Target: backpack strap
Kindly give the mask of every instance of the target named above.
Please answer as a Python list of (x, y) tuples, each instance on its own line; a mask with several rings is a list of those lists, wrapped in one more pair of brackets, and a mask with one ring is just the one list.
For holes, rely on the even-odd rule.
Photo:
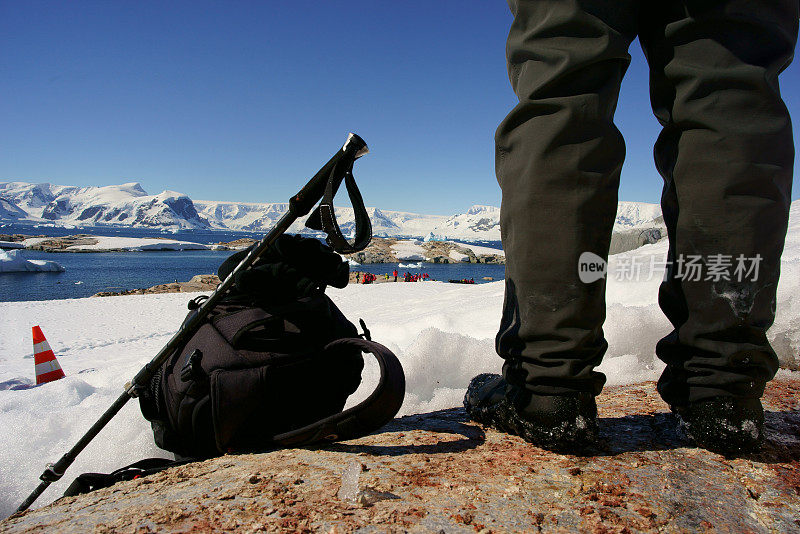
[[(354, 346), (365, 352), (372, 353), (378, 361), (381, 375), (378, 385), (369, 397), (357, 405), (342, 412), (301, 428), (275, 436), (273, 440), (274, 444), (289, 447), (298, 447), (325, 440), (330, 441), (354, 439), (371, 433), (380, 428), (393, 419), (403, 403), (405, 392), (405, 377), (402, 366), (396, 356), (385, 346), (369, 340), (358, 338), (342, 338), (333, 341), (326, 346), (324, 351), (340, 346)], [(168, 468), (185, 464), (198, 460), (193, 458), (185, 458), (174, 461), (161, 458), (147, 458), (107, 474), (101, 473), (85, 473), (77, 477), (65, 492), (63, 496), (74, 496), (110, 486), (118, 482), (156, 473)], [(241, 318), (232, 321), (244, 326), (258, 321), (258, 317), (243, 314)]]
[(146, 458), (107, 474), (103, 473), (84, 473), (78, 476), (65, 491), (63, 497), (75, 496), (111, 486), (121, 481), (130, 480), (156, 473), (171, 467), (187, 464), (196, 460), (191, 458), (174, 461), (162, 458)]
[(355, 346), (363, 352), (372, 353), (378, 361), (381, 375), (378, 385), (369, 397), (354, 407), (301, 428), (275, 436), (273, 440), (275, 444), (290, 447), (305, 446), (322, 440), (333, 441), (353, 439), (367, 435), (383, 426), (393, 419), (402, 405), (405, 394), (405, 377), (402, 366), (396, 356), (387, 348), (379, 343), (359, 338), (342, 338), (333, 341), (326, 346), (325, 350), (339, 346)]

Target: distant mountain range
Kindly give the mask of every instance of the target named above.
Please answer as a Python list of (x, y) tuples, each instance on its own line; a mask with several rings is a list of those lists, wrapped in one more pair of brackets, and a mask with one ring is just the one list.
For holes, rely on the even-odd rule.
[[(0, 221), (31, 224), (54, 224), (60, 226), (93, 227), (112, 226), (159, 228), (167, 230), (185, 229), (267, 231), (288, 210), (288, 203), (248, 203), (193, 200), (182, 194), (170, 190), (151, 196), (137, 183), (96, 187), (63, 186), (46, 183), (0, 182)], [(464, 213), (453, 215), (428, 215), (368, 208), (375, 236), (462, 240), (467, 241), (500, 241), (499, 207), (474, 205)], [(659, 226), (660, 209), (657, 204), (620, 201), (615, 226), (617, 232), (643, 227)], [(354, 230), (354, 214), (351, 207), (335, 208), (342, 231), (346, 234)], [(291, 233), (302, 231), (304, 221), (299, 221), (290, 228)]]

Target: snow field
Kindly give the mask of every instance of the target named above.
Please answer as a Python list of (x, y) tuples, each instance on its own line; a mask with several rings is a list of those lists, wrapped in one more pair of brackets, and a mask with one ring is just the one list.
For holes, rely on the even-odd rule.
[(424, 248), (417, 241), (411, 240), (400, 240), (391, 246), (392, 251), (399, 261), (425, 261)]
[(455, 260), (453, 261), (462, 262), (468, 262), (469, 260), (469, 256), (465, 254), (458, 252), (455, 250), (451, 250), (449, 254), (449, 258)]
[(156, 250), (207, 250), (211, 247), (201, 244), (183, 241), (162, 239), (113, 237), (103, 236), (97, 236), (98, 243), (94, 245), (75, 245), (68, 247), (68, 250), (86, 250), (99, 251), (115, 249), (119, 249), (135, 251)]

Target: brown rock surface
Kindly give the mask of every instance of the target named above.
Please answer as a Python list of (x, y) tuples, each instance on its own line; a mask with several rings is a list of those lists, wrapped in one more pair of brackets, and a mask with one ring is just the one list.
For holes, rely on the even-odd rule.
[(219, 242), (214, 245), (217, 250), (243, 250), (249, 247), (258, 242), (258, 240), (251, 238), (241, 238), (233, 241), (227, 242)]
[(0, 532), (65, 531), (98, 532), (310, 532), (384, 531), (389, 532), (699, 532), (787, 532), (800, 530), (800, 407), (798, 403), (800, 381), (771, 382), (765, 397), (768, 440), (762, 453), (740, 458), (728, 458), (689, 446), (675, 432), (674, 421), (657, 395), (653, 383), (608, 388), (599, 399), (603, 445), (586, 456), (559, 455), (469, 422), (460, 408), (398, 418), (378, 434), (320, 449), (299, 449), (223, 457), (177, 468), (78, 497), (63, 498), (50, 505), (1, 522)]
[(187, 282), (176, 282), (156, 285), (146, 289), (139, 289), (125, 290), (118, 292), (101, 292), (97, 293), (92, 297), (100, 297), (130, 295), (153, 294), (165, 293), (188, 292), (209, 292), (214, 290), (221, 283), (217, 275), (203, 274), (205, 275), (196, 275)]
[[(20, 242), (32, 236), (29, 236), (21, 234), (0, 234), (0, 241), (15, 242)], [(37, 236), (40, 237), (45, 237), (43, 236)]]
[(68, 236), (48, 238), (34, 245), (30, 245), (25, 248), (32, 250), (37, 250), (47, 252), (66, 252), (68, 247), (75, 245), (94, 245), (99, 242), (94, 236), (87, 234), (76, 234)]
[[(420, 243), (423, 249), (426, 262), (437, 263), (460, 263), (449, 256), (452, 250), (468, 256), (470, 263), (484, 263), (505, 264), (505, 259), (503, 255), (487, 254), (476, 255), (467, 245), (461, 245), (449, 242), (430, 241)], [(399, 261), (391, 247), (400, 240), (393, 238), (387, 238), (373, 237), (369, 245), (365, 250), (355, 253), (346, 255), (346, 257), (360, 263), (398, 263)]]
[(364, 250), (351, 254), (344, 255), (346, 258), (351, 259), (359, 263), (395, 263), (399, 261), (390, 247), (399, 240), (392, 238), (385, 238), (373, 237), (369, 244)]

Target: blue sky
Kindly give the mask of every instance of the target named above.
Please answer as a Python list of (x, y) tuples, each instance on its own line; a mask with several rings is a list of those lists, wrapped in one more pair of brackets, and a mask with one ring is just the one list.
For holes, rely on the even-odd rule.
[[(357, 164), (356, 174), (367, 204), (385, 209), (442, 214), (461, 212), (473, 204), (499, 205), (500, 193), (494, 177), (493, 132), (515, 101), (505, 72), (504, 47), (511, 16), (502, 0), (453, 0), (389, 2), (344, 1), (180, 2), (45, 2), (0, 0), (0, 181), (43, 181), (72, 185), (105, 185), (138, 180), (151, 194), (170, 188), (196, 199), (284, 203), (342, 144), (348, 131), (356, 131), (369, 143), (372, 153)], [(620, 199), (658, 202), (661, 181), (652, 164), (652, 145), (660, 129), (649, 108), (646, 64), (637, 43), (633, 43), (633, 59), (621, 92), (616, 122), (627, 139), (628, 154), (623, 173)], [(800, 66), (793, 64), (781, 77), (783, 95), (794, 117), (800, 113)]]

